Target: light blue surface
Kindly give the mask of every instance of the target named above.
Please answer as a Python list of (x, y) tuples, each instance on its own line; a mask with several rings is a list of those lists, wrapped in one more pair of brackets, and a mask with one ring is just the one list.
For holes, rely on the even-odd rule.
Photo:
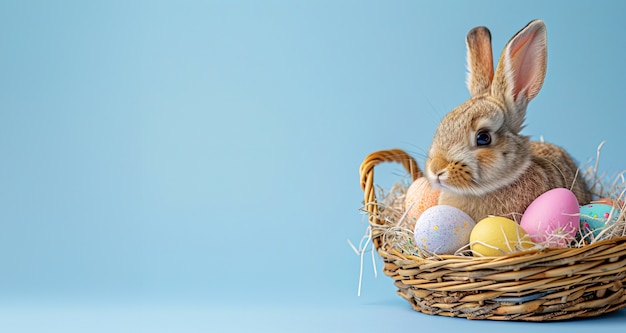
[[(358, 242), (365, 231), (357, 167), (369, 152), (394, 147), (406, 149), (421, 162), (440, 117), (468, 97), (465, 87), (465, 33), (474, 26), (485, 25), (491, 28), (496, 56), (510, 37), (531, 19), (542, 18), (548, 26), (548, 74), (541, 94), (529, 105), (526, 133), (564, 146), (582, 163), (595, 156), (597, 145), (605, 139), (600, 168), (612, 177), (626, 168), (623, 134), (626, 66), (624, 42), (626, 5), (622, 2), (529, 1), (510, 3), (495, 1), (451, 2), (385, 1), (57, 1), (2, 1), (0, 11), (0, 332), (204, 332), (273, 331), (282, 332), (433, 331), (437, 329), (524, 332), (530, 329), (613, 331), (626, 320), (626, 311), (592, 320), (549, 324), (479, 322), (428, 316), (413, 312), (384, 275), (375, 280), (367, 257), (361, 298), (356, 296), (360, 261), (345, 241)], [(382, 186), (396, 180), (403, 171), (394, 165), (381, 167), (376, 177)]]

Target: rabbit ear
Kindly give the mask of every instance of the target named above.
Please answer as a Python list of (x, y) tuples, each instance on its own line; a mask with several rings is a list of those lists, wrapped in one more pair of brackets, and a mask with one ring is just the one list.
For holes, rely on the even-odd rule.
[(466, 83), (471, 96), (475, 96), (480, 95), (488, 91), (491, 85), (494, 73), (492, 47), (491, 46), (491, 35), (489, 30), (485, 27), (477, 27), (470, 30), (466, 38), (467, 52), (467, 63), (468, 71)]
[(545, 24), (540, 20), (534, 20), (516, 34), (505, 46), (496, 70), (494, 82), (491, 88), (492, 94), (501, 98), (513, 113), (517, 113), (517, 120), (520, 130), (522, 125), (527, 103), (537, 95), (544, 81), (547, 63), (547, 40)]

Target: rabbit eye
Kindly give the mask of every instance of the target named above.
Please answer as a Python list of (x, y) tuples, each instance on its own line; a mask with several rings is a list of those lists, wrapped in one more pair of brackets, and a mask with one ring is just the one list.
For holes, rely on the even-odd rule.
[(490, 144), (492, 139), (490, 133), (487, 131), (482, 130), (476, 133), (476, 142), (477, 146), (486, 146)]

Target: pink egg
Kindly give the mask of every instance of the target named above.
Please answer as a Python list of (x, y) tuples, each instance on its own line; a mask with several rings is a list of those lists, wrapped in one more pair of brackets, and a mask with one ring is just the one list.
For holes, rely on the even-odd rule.
[(414, 226), (416, 222), (424, 211), (429, 208), (438, 204), (440, 190), (433, 189), (428, 181), (425, 177), (420, 177), (413, 182), (407, 190), (404, 205), (405, 211), (407, 211), (407, 217), (410, 227)]
[(570, 190), (563, 188), (557, 188), (548, 191), (539, 196), (528, 206), (521, 219), (520, 225), (531, 237), (534, 242), (549, 247), (567, 247), (575, 238), (579, 230), (580, 225), (578, 216), (580, 209), (576, 197)]

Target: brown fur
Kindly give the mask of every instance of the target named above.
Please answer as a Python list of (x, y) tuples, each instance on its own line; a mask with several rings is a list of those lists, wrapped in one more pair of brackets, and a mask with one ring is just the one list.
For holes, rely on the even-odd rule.
[(454, 206), (466, 212), (477, 222), (488, 215), (503, 216), (510, 218), (519, 222), (520, 217), (531, 202), (541, 194), (553, 188), (570, 188), (576, 196), (580, 205), (588, 204), (592, 199), (585, 182), (581, 175), (576, 173), (577, 168), (567, 153), (560, 147), (547, 143), (531, 142), (532, 152), (532, 162), (524, 174), (509, 185), (484, 195), (460, 195), (452, 192), (442, 191), (439, 203)]
[[(538, 93), (545, 77), (547, 53), (545, 26), (542, 21), (532, 21), (506, 44), (494, 75), (492, 62), (490, 32), (484, 27), (473, 28), (467, 36), (469, 74), (467, 82), (472, 97), (444, 117), (437, 130), (430, 149), (425, 172), (432, 185), (442, 189), (439, 203), (458, 207), (477, 221), (489, 215), (507, 216), (517, 220), (533, 200), (548, 190), (561, 187), (572, 189), (581, 205), (591, 202), (591, 195), (573, 160), (565, 150), (549, 143), (533, 142), (519, 133), (522, 129), (527, 105)], [(475, 140), (479, 133), (488, 133), (491, 140), (489, 144), (480, 144)]]

